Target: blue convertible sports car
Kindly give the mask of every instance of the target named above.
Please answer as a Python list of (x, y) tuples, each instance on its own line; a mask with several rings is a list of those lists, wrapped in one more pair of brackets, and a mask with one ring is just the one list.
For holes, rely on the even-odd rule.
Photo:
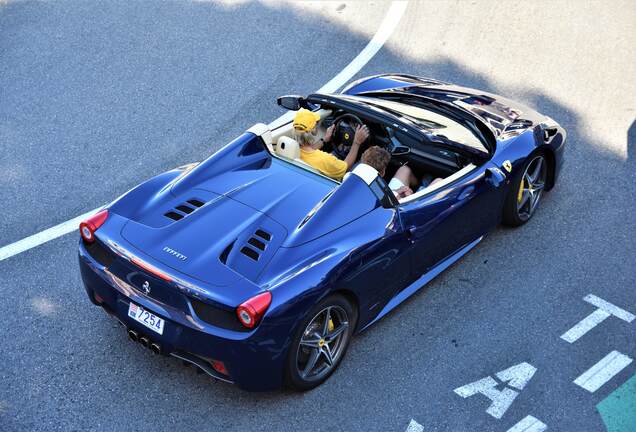
[[(369, 327), (470, 250), (497, 224), (520, 225), (532, 218), (543, 192), (553, 187), (563, 162), (565, 130), (549, 117), (499, 96), (426, 78), (389, 73), (357, 80), (338, 94), (280, 97), (278, 103), (289, 110), (308, 109), (319, 114), (318, 137), (334, 122), (339, 135), (358, 123), (366, 124), (371, 134), (364, 145), (381, 145), (392, 154), (384, 179), (369, 165), (359, 163), (339, 182), (324, 176), (301, 160), (291, 121), (273, 129), (259, 123), (201, 163), (181, 167), (159, 175), (134, 188), (80, 225), (79, 262), (83, 281), (90, 300), (118, 319), (127, 328), (128, 336), (158, 354), (171, 355), (195, 365), (212, 376), (250, 390), (274, 389), (286, 385), (302, 391), (316, 386), (328, 378), (342, 360), (353, 335)], [(405, 162), (418, 177), (427, 175), (443, 179), (398, 200), (386, 183)]]

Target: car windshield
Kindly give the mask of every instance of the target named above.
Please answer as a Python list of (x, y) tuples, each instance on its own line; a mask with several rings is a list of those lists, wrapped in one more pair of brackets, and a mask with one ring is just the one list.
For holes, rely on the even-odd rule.
[(481, 152), (488, 152), (481, 140), (468, 128), (453, 119), (423, 108), (383, 99), (376, 98), (367, 102), (385, 109), (395, 114), (406, 118), (424, 131), (437, 136), (444, 137), (450, 140), (475, 149)]

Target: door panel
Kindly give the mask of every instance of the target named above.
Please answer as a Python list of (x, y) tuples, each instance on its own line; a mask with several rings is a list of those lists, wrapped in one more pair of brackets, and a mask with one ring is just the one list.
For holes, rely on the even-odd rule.
[(412, 268), (416, 276), (426, 273), (439, 262), (465, 245), (481, 236), (498, 224), (502, 208), (504, 188), (502, 182), (492, 181), (492, 174), (487, 170), (495, 165), (486, 163), (455, 182), (439, 190), (412, 202), (403, 204), (400, 209), (403, 226), (410, 232), (413, 244), (412, 255)]

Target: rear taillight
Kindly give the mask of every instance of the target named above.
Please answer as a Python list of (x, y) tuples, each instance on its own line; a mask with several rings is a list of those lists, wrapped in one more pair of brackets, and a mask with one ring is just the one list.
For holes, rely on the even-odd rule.
[(271, 303), (271, 293), (267, 291), (257, 295), (238, 306), (237, 313), (238, 318), (242, 325), (248, 328), (254, 328), (261, 319)]
[(94, 234), (97, 229), (102, 226), (108, 217), (108, 210), (104, 209), (96, 213), (85, 220), (81, 222), (79, 227), (81, 236), (86, 242), (91, 243), (95, 241), (95, 237)]

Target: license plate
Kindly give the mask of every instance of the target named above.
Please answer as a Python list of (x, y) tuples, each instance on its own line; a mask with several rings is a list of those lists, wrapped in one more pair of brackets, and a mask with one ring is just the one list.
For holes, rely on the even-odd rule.
[(150, 329), (161, 335), (163, 334), (163, 330), (165, 321), (162, 319), (139, 306), (131, 302), (129, 305), (128, 316)]

